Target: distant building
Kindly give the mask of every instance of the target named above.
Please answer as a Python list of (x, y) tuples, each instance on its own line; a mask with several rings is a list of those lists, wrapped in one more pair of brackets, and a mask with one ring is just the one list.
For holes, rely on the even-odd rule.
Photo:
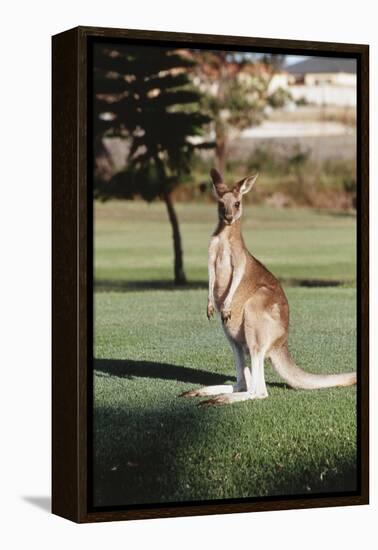
[(356, 60), (352, 59), (321, 57), (308, 57), (307, 59), (286, 67), (289, 76), (288, 83), (290, 91), (294, 100), (304, 99), (310, 103), (320, 104), (354, 106), (356, 103)]
[(291, 76), (291, 81), (293, 84), (316, 85), (322, 85), (326, 84), (346, 86), (356, 86), (356, 60), (352, 59), (317, 57), (309, 57), (309, 58), (289, 66), (286, 69)]

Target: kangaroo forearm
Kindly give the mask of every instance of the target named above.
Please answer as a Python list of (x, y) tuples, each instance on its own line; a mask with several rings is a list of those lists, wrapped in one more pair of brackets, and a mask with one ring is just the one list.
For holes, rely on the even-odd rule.
[(231, 307), (231, 303), (238, 288), (242, 279), (245, 269), (245, 261), (239, 264), (237, 268), (234, 268), (233, 272), (232, 281), (229, 291), (224, 301), (224, 307), (227, 309)]
[(209, 286), (208, 297), (207, 312), (207, 316), (209, 320), (214, 315), (215, 311), (214, 291), (215, 279), (215, 263), (211, 262), (209, 262)]
[(208, 260), (208, 276), (209, 280), (208, 297), (208, 301), (212, 304), (214, 303), (214, 299), (215, 273), (215, 266), (217, 254), (218, 242), (218, 238), (213, 238), (210, 243), (209, 247)]
[(214, 302), (214, 296), (215, 276), (215, 268), (213, 265), (209, 266), (209, 271), (208, 269), (209, 277), (208, 297), (209, 302)]

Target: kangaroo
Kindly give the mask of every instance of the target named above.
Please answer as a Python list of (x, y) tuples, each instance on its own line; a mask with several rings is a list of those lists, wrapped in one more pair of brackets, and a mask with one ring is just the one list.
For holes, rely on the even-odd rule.
[[(269, 358), (277, 372), (288, 385), (296, 389), (313, 389), (337, 386), (348, 386), (356, 383), (356, 372), (328, 375), (307, 373), (296, 365), (288, 349), (289, 308), (287, 299), (281, 285), (271, 272), (247, 250), (241, 232), (242, 200), (243, 195), (250, 191), (257, 178), (257, 174), (239, 181), (231, 187), (225, 184), (219, 172), (212, 168), (210, 175), (212, 179), (214, 194), (218, 202), (218, 224), (210, 240), (208, 259), (209, 287), (207, 310), (207, 316), (210, 321), (216, 310), (220, 313), (223, 329), (233, 351), (237, 378), (235, 385), (210, 386), (185, 392), (182, 396), (189, 397), (216, 396), (209, 400), (201, 401), (200, 405), (219, 405), (254, 399), (262, 399), (268, 396), (264, 373), (264, 359)], [(245, 366), (244, 353), (249, 353), (252, 367)]]

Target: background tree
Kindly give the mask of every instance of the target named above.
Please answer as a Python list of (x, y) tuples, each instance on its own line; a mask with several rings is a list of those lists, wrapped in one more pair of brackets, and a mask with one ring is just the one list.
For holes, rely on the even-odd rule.
[[(172, 229), (174, 250), (174, 279), (176, 284), (184, 284), (186, 280), (184, 269), (182, 245), (179, 224), (172, 198), (172, 193), (184, 174), (189, 172), (193, 151), (199, 147), (212, 147), (211, 143), (195, 144), (194, 136), (202, 135), (203, 127), (211, 119), (198, 111), (201, 97), (189, 79), (188, 72), (195, 64), (187, 52), (165, 48), (125, 47), (97, 47), (94, 54), (94, 80), (95, 96), (94, 109), (95, 155), (97, 159), (95, 174), (95, 194), (99, 199), (118, 198), (130, 199), (138, 195), (149, 202), (159, 198), (165, 202)], [(123, 137), (129, 145), (124, 169), (110, 178), (104, 177), (99, 160), (107, 155), (103, 139), (107, 137)]]
[(230, 139), (246, 128), (260, 124), (264, 118), (268, 106), (274, 108), (283, 106), (290, 95), (281, 88), (271, 89), (271, 81), (276, 71), (282, 64), (284, 57), (275, 55), (264, 56), (237, 52), (213, 51), (200, 51), (195, 54), (196, 65), (194, 81), (204, 93), (202, 103), (204, 110), (212, 118), (216, 145), (215, 150), (218, 168), (222, 173), (225, 169), (225, 165)]

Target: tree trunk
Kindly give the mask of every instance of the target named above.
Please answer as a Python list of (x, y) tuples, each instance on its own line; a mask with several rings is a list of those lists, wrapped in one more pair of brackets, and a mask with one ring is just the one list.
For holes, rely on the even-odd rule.
[(176, 285), (181, 285), (186, 284), (187, 280), (185, 275), (183, 263), (183, 254), (181, 240), (180, 230), (178, 221), (176, 213), (173, 205), (171, 193), (165, 192), (163, 195), (164, 202), (165, 202), (169, 218), (172, 228), (172, 232), (174, 251), (174, 281)]
[(222, 137), (224, 136), (216, 136), (216, 144), (215, 153), (217, 164), (217, 168), (220, 173), (223, 177), (225, 172), (226, 156), (226, 140)]
[(222, 112), (225, 107), (225, 103), (229, 81), (229, 77), (227, 69), (227, 56), (226, 52), (219, 52), (218, 56), (220, 60), (219, 71), (219, 76), (218, 99), (220, 110), (217, 117), (215, 127), (215, 140), (216, 142), (215, 153), (217, 164), (217, 168), (222, 176), (224, 176), (226, 163), (227, 147), (227, 128), (225, 123), (222, 119)]
[(223, 177), (226, 166), (227, 148), (227, 138), (225, 130), (220, 122), (215, 127), (215, 155), (217, 166), (216, 166), (219, 171)]

